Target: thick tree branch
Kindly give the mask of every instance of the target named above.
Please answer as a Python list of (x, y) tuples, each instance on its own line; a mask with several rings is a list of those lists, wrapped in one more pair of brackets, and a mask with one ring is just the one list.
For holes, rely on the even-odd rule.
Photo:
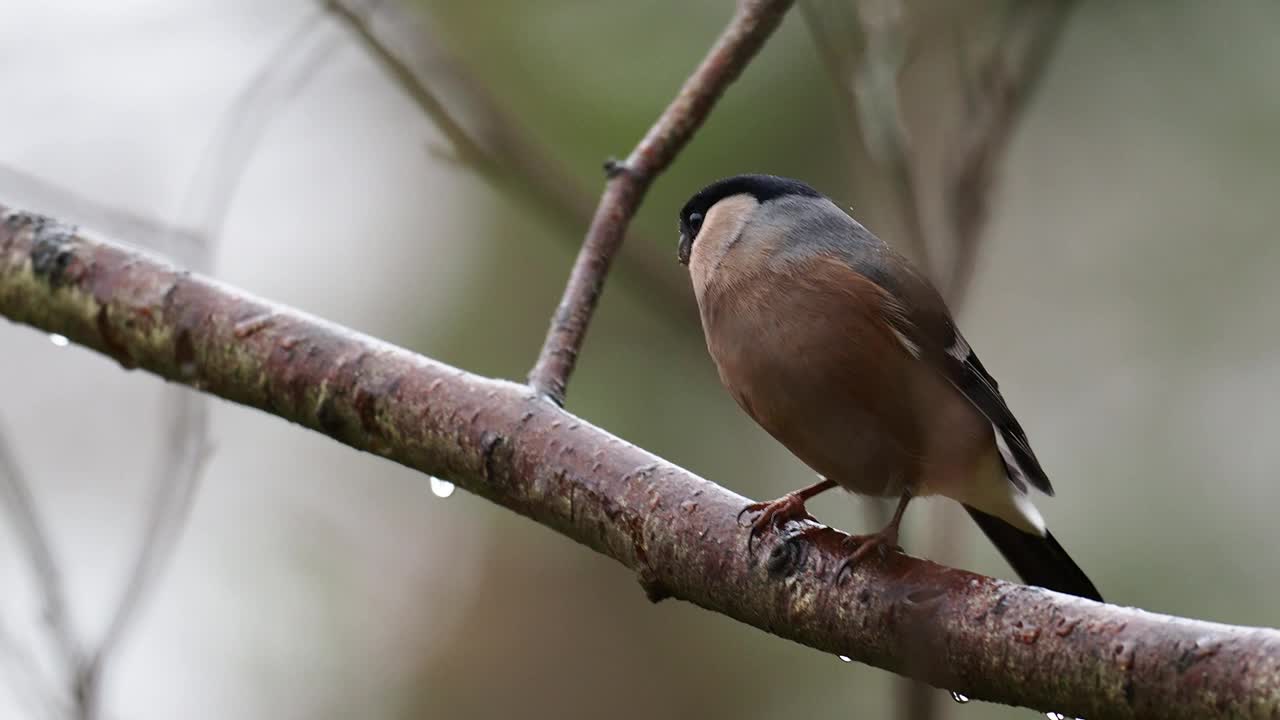
[(705, 120), (723, 91), (733, 82), (779, 24), (794, 0), (739, 0), (736, 12), (722, 34), (661, 116), (624, 162), (609, 167), (610, 177), (574, 265), (562, 299), (552, 319), (548, 335), (528, 381), (539, 394), (562, 405), (567, 385), (611, 264), (620, 247), (629, 224), (651, 183), (672, 161)]
[(127, 368), (138, 368), (303, 425), (356, 448), (453, 481), (465, 489), (508, 507), (617, 560), (636, 572), (651, 598), (676, 597), (829, 653), (840, 654), (976, 698), (1103, 720), (1110, 718), (1273, 718), (1280, 714), (1280, 632), (1181, 619), (1092, 602), (950, 569), (900, 554), (861, 565), (841, 583), (832, 576), (842, 558), (841, 533), (826, 529), (811, 540), (771, 539), (752, 557), (735, 516), (746, 500), (562, 411), (525, 386), (480, 377), (179, 270), (124, 247), (86, 237), (52, 220), (0, 208), (0, 314), (105, 353)]

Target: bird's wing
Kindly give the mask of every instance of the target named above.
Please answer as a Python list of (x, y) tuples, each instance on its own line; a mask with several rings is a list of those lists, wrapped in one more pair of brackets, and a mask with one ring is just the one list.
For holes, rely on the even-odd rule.
[(956, 327), (936, 290), (907, 266), (904, 273), (894, 273), (895, 282), (883, 282), (888, 276), (873, 278), (886, 292), (884, 315), (900, 342), (909, 353), (933, 367), (986, 417), (996, 431), (1011, 481), (1025, 491), (1025, 482), (1049, 495), (1054, 495), (1051, 483), (1031, 448), (1025, 432), (999, 392), (998, 385)]
[(1007, 405), (999, 391), (997, 382), (987, 371), (960, 332), (952, 326), (953, 339), (945, 348), (939, 361), (941, 373), (954, 386), (991, 422), (1002, 442), (1001, 450), (1015, 485), (1022, 479), (1048, 495), (1053, 495), (1052, 485), (1030, 446), (1026, 433)]

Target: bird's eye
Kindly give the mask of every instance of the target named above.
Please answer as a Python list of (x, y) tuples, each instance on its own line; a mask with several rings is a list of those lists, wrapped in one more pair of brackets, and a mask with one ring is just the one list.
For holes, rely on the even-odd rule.
[(703, 215), (700, 213), (694, 213), (689, 216), (688, 221), (689, 228), (695, 234), (699, 231), (703, 220)]

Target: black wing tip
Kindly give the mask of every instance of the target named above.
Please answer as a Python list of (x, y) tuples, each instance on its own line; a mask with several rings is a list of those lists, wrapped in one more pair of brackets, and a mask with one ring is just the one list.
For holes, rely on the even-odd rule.
[(995, 428), (1002, 441), (997, 443), (997, 448), (1007, 476), (1016, 488), (1025, 493), (1028, 484), (1050, 497), (1054, 496), (1055, 492), (1046, 474), (1028, 447), (1022, 452), (1010, 446), (1004, 431), (1000, 427)]
[(1026, 433), (999, 391), (998, 383), (985, 368), (971, 347), (962, 339), (957, 330), (952, 328), (967, 351), (963, 360), (959, 361), (962, 371), (970, 370), (977, 383), (967, 383), (961, 390), (979, 410), (985, 415), (1002, 439), (1010, 457), (1006, 458), (1006, 465), (1016, 469), (1025, 481), (1047, 495), (1054, 496), (1054, 491), (1046, 473), (1031, 447)]
[[(1006, 443), (1010, 445), (1010, 451), (1014, 456), (1014, 465), (1029, 484), (1047, 495), (1053, 497), (1055, 493), (1047, 474), (1030, 448), (1024, 431), (1016, 423), (1013, 429), (999, 428), (1000, 432), (1006, 437)], [(1008, 442), (1011, 434), (1017, 440), (1016, 444)]]

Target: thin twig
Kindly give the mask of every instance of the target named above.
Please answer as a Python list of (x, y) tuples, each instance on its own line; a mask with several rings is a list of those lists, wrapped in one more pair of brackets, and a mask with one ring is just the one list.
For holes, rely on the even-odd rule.
[(926, 230), (921, 194), (922, 185), (918, 175), (917, 159), (912, 151), (912, 141), (902, 107), (898, 83), (907, 55), (903, 10), (897, 0), (862, 1), (857, 4), (857, 18), (864, 31), (864, 56), (854, 71), (851, 95), (866, 143), (873, 156), (888, 172), (891, 185), (895, 188), (903, 222), (903, 235), (896, 242), (914, 256), (915, 262), (927, 276), (933, 273), (932, 253)]
[(902, 29), (901, 7), (892, 0), (871, 3), (854, 0), (803, 0), (800, 5), (815, 45), (851, 121), (874, 160), (887, 172), (902, 223), (901, 230), (892, 239), (896, 247), (910, 258), (927, 276), (932, 276), (932, 253), (926, 235), (920, 197), (920, 187), (907, 126), (898, 96), (897, 78), (906, 60), (905, 34)]
[(626, 230), (652, 182), (674, 159), (704, 121), (723, 92), (736, 79), (779, 24), (794, 0), (740, 0), (732, 19), (697, 69), (693, 73), (667, 108), (624, 162), (611, 166), (610, 176), (567, 283), (565, 292), (553, 316), (547, 337), (528, 381), (540, 396), (563, 405), (565, 392), (610, 267), (624, 239)]
[(1011, 143), (1012, 136), (1055, 51), (1069, 15), (1075, 4), (1074, 0), (1019, 0), (1011, 10), (997, 47), (977, 76), (977, 101), (970, 104), (971, 115), (955, 145), (959, 148), (951, 173), (947, 173), (945, 197), (948, 227), (953, 229), (955, 255), (945, 287), (949, 301), (955, 306), (962, 302), (970, 285), (989, 212), (990, 199), (996, 185), (1000, 164)]
[(261, 63), (232, 103), (208, 144), (190, 183), (180, 213), (203, 231), (204, 252), (212, 253), (221, 234), (237, 189), (251, 160), (272, 123), (284, 107), (296, 97), (330, 60), (341, 43), (341, 37), (323, 33), (325, 15), (317, 9), (309, 13), (292, 28)]
[(132, 366), (295, 422), (350, 445), (448, 480), (539, 522), (632, 568), (651, 599), (679, 598), (831, 654), (839, 654), (981, 699), (1090, 718), (1257, 719), (1280, 716), (1280, 631), (1183, 619), (1076, 598), (943, 567), (898, 553), (858, 565), (837, 579), (848, 536), (808, 521), (789, 523), (782, 533), (769, 533), (755, 554), (747, 551), (748, 530), (735, 519), (746, 499), (633, 446), (544, 401), (527, 386), (480, 377), (172, 267), (126, 247), (80, 235), (55, 222), (0, 207), (0, 316), (59, 334)]
[(148, 594), (163, 573), (174, 553), (190, 512), (204, 467), (211, 450), (208, 428), (209, 407), (206, 399), (184, 388), (175, 388), (169, 391), (163, 416), (167, 432), (153, 477), (153, 494), (142, 539), (122, 591), (102, 639), (80, 667), (75, 683), (75, 693), (82, 718), (98, 717), (104, 675), (107, 663), (141, 610)]
[(57, 720), (70, 716), (70, 712), (62, 711), (70, 705), (66, 700), (67, 685), (61, 678), (53, 679), (43, 672), (41, 662), (29, 648), (25, 646), (17, 635), (0, 625), (0, 668), (14, 700), (29, 707), (29, 717)]
[[(201, 270), (212, 270), (217, 246), (234, 197), (250, 159), (280, 109), (314, 77), (337, 46), (338, 38), (319, 36), (324, 15), (317, 11), (304, 18), (272, 51), (237, 96), (211, 140), (190, 183), (180, 216), (191, 218), (199, 230), (192, 235), (194, 242), (184, 247), (169, 247), (190, 265)], [(183, 388), (166, 389), (161, 418), (167, 433), (152, 475), (152, 493), (142, 538), (102, 638), (77, 668), (74, 692), (80, 718), (97, 718), (107, 663), (120, 644), (173, 555), (187, 521), (211, 447), (208, 402), (202, 397)]]
[(366, 51), (392, 79), (394, 85), (402, 90), (431, 120), (450, 142), (462, 161), (490, 180), (497, 180), (501, 175), (498, 165), (488, 152), (475, 141), (442, 100), (410, 65), (377, 36), (370, 21), (373, 8), (357, 9), (354, 4), (338, 0), (320, 0), (323, 7), (360, 41)]
[(112, 236), (128, 237), (137, 245), (162, 251), (177, 257), (190, 257), (193, 250), (202, 240), (194, 231), (112, 206), (95, 199), (91, 199), (75, 191), (16, 168), (0, 165), (0, 191), (21, 200), (25, 205), (45, 213), (67, 218), (69, 222), (88, 227)]
[[(486, 91), (484, 85), (424, 26), (412, 22), (397, 3), (379, 5), (378, 16), (386, 16), (385, 21), (375, 26), (373, 9), (347, 0), (321, 0), (325, 8), (349, 31), (401, 91), (424, 113), (449, 141), (458, 161), (495, 187), (560, 227), (555, 237), (572, 240), (591, 219), (595, 201), (555, 156), (542, 146)], [(659, 312), (672, 326), (691, 326), (688, 304), (690, 287), (646, 249), (654, 244), (642, 241), (636, 251), (622, 251), (625, 262), (618, 271), (621, 282), (644, 298), (643, 306)], [(467, 113), (475, 118), (476, 129), (468, 129), (433, 85), (438, 76), (464, 95)], [(410, 58), (412, 49), (422, 45), (431, 46), (431, 76)], [(393, 29), (400, 36), (411, 36), (413, 42), (394, 43), (386, 37)]]
[(43, 617), (60, 656), (68, 669), (79, 666), (82, 654), (73, 622), (67, 606), (67, 597), (60, 567), (53, 550), (48, 533), (41, 518), (29, 483), (23, 473), (14, 451), (7, 441), (5, 431), (0, 427), (0, 502), (8, 511), (14, 524), (16, 536), (34, 576), (41, 599)]

